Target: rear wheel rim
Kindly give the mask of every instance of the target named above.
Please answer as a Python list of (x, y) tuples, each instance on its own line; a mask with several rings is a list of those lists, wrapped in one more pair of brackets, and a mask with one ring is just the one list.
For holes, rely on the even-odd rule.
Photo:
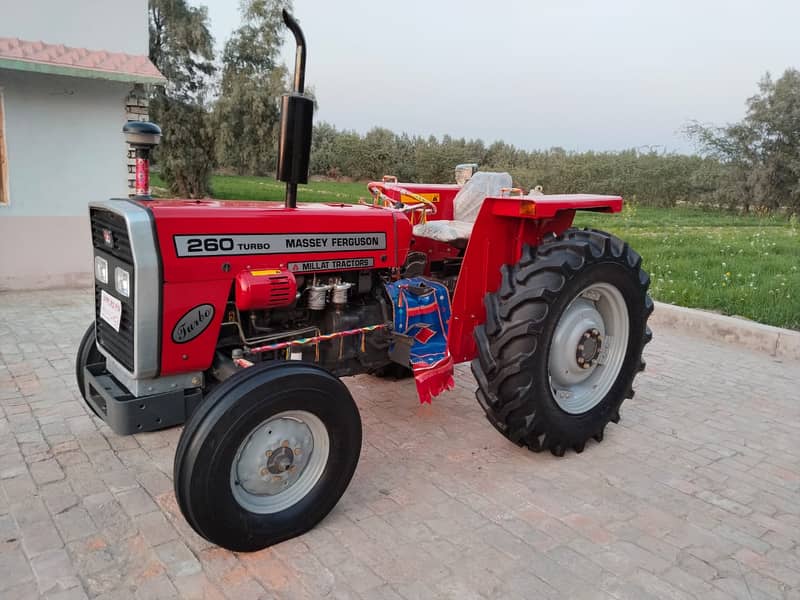
[(603, 282), (588, 286), (573, 299), (561, 315), (555, 329), (548, 356), (548, 372), (550, 388), (556, 402), (563, 411), (573, 415), (583, 414), (595, 408), (607, 395), (622, 369), (627, 349), (630, 329), (627, 303), (618, 288), (609, 283)]
[(243, 508), (256, 514), (273, 514), (284, 510), (300, 502), (315, 486), (324, 472), (330, 453), (330, 439), (326, 426), (319, 417), (309, 411), (291, 410), (273, 415), (258, 425), (247, 435), (239, 446), (230, 469), (230, 484), (234, 499)]

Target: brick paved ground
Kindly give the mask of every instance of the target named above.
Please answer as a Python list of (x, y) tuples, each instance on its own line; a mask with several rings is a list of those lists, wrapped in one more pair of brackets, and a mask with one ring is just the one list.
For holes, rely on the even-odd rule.
[(171, 488), (172, 457), (180, 430), (118, 438), (83, 408), (73, 378), (74, 349), (91, 316), (91, 295), (86, 292), (0, 293), (0, 595), (4, 598), (250, 598), (652, 598), (800, 598), (800, 363), (782, 363), (736, 348), (661, 332), (648, 348), (648, 371), (639, 383), (637, 399), (626, 404), (622, 424), (609, 428), (604, 442), (562, 459), (528, 453), (505, 441), (484, 419), (473, 397), (473, 381), (466, 368), (458, 368), (457, 389), (420, 408), (410, 381), (391, 384), (364, 376), (347, 381), (362, 411), (366, 437), (360, 465), (347, 494), (323, 524), (307, 535), (259, 553), (237, 555), (209, 545), (191, 532), (179, 515)]

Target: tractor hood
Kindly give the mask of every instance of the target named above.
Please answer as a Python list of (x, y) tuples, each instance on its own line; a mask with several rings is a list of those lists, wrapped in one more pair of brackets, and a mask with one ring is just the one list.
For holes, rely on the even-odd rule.
[(234, 274), (247, 269), (272, 268), (302, 273), (396, 267), (402, 265), (409, 250), (411, 235), (411, 225), (405, 215), (394, 210), (362, 205), (308, 203), (290, 209), (280, 203), (201, 200), (140, 201), (153, 216), (162, 262), (164, 282), (228, 279)]

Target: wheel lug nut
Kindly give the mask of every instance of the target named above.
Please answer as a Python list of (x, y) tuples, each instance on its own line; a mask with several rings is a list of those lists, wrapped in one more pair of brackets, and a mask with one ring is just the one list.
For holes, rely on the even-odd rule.
[(581, 352), (584, 350), (584, 346), (583, 344), (579, 344), (577, 347), (577, 350)]
[(265, 456), (267, 457), (270, 457), (272, 454), (272, 450), (268, 450), (265, 452)]
[(593, 329), (591, 333), (592, 333), (593, 336), (599, 336), (599, 331), (597, 329)]
[(281, 446), (284, 447), (289, 447), (289, 445), (290, 445), (288, 440), (284, 440), (281, 442)]
[(266, 477), (269, 473), (268, 469), (266, 468), (262, 468), (260, 471), (260, 473), (262, 477)]
[(300, 455), (302, 452), (302, 448), (298, 447), (294, 449), (294, 454), (296, 455)]
[(577, 360), (578, 364), (583, 365), (585, 363), (585, 359), (582, 357), (578, 357)]

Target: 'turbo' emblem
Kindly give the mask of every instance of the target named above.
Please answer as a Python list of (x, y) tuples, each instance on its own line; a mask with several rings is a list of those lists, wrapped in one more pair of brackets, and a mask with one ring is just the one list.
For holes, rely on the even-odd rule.
[(215, 311), (213, 305), (209, 304), (202, 304), (191, 309), (177, 322), (172, 332), (172, 340), (176, 343), (180, 344), (188, 342), (200, 335), (210, 324), (213, 319)]

